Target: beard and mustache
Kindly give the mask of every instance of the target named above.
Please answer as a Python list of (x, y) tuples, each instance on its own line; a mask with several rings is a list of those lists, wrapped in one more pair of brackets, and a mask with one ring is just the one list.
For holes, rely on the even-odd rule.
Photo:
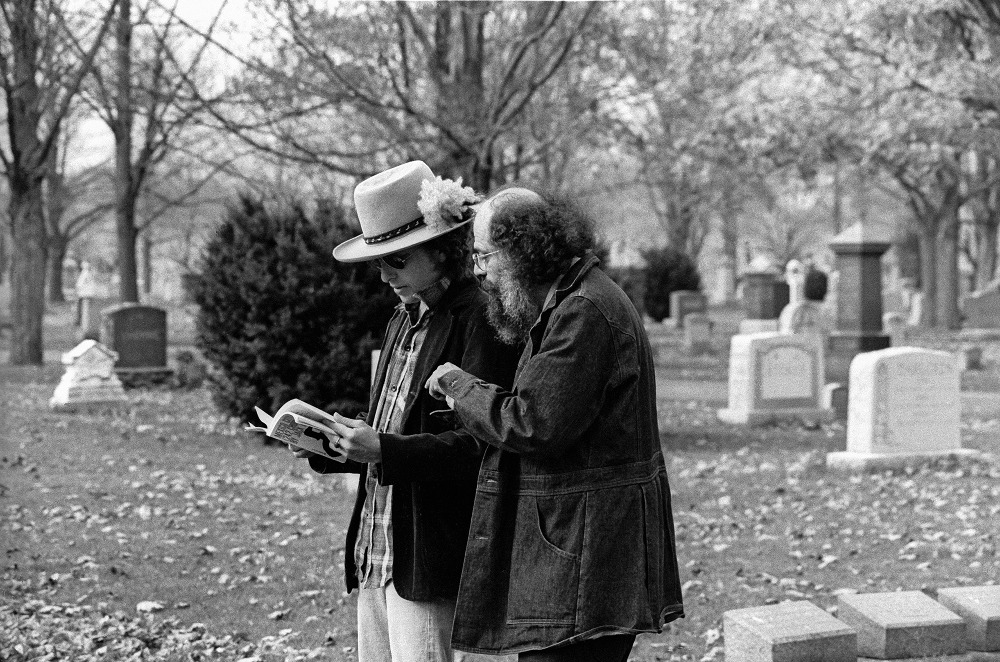
[(529, 295), (529, 290), (507, 269), (501, 271), (494, 282), (484, 281), (481, 286), (488, 296), (486, 315), (488, 320), (496, 330), (498, 338), (503, 342), (510, 345), (516, 345), (525, 341), (540, 312), (539, 307), (534, 303)]

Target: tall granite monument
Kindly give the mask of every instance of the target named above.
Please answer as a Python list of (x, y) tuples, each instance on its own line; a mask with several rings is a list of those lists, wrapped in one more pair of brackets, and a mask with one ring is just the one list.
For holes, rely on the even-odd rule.
[(830, 247), (836, 255), (837, 287), (834, 327), (828, 337), (827, 371), (829, 380), (846, 384), (852, 359), (859, 353), (883, 349), (890, 346), (891, 338), (882, 329), (882, 275), (881, 256), (891, 247), (891, 236), (884, 228), (870, 224), (858, 223), (846, 229), (831, 240)]

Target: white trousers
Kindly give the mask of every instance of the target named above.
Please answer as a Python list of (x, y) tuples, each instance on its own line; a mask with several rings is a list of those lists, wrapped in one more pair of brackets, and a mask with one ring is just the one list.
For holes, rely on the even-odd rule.
[(490, 656), (453, 651), (450, 644), (456, 601), (446, 599), (424, 602), (415, 602), (400, 598), (391, 581), (385, 588), (360, 588), (358, 596), (358, 662), (503, 662), (516, 659), (516, 656)]

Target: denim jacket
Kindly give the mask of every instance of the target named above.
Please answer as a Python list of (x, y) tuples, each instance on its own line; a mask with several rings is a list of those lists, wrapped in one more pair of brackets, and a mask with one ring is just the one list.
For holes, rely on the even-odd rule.
[(519, 362), (512, 391), (456, 369), (442, 377), (441, 388), (455, 399), (455, 410), (464, 428), (489, 445), (479, 477), (456, 613), (452, 644), (458, 649), (489, 653), (523, 651), (579, 641), (610, 633), (656, 632), (683, 613), (668, 482), (657, 427), (654, 370), (650, 347), (638, 313), (622, 291), (597, 266), (597, 257), (589, 256), (575, 263), (559, 280), (555, 296), (542, 311)]
[[(423, 385), (437, 365), (450, 361), (485, 379), (511, 384), (519, 349), (501, 343), (485, 317), (486, 298), (477, 281), (471, 278), (453, 283), (434, 310), (407, 397), (402, 434), (380, 433), (382, 460), (379, 466), (379, 483), (392, 486), (393, 582), (397, 593), (406, 600), (425, 600), (456, 597), (476, 484), (484, 445), (458, 427), (455, 416), (435, 413), (445, 409), (445, 404), (431, 397)], [(345, 472), (361, 473), (358, 492), (347, 534), (345, 562), (346, 585), (350, 591), (359, 585), (353, 551), (357, 539), (365, 494), (367, 464), (351, 461), (340, 463), (318, 456), (309, 459), (311, 468), (320, 473)], [(371, 392), (370, 411), (374, 411), (385, 378), (389, 356), (403, 325), (406, 313), (400, 305), (388, 325)]]

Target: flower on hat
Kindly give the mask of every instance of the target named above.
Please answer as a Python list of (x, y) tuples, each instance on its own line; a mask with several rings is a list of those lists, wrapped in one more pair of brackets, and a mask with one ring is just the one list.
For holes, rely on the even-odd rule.
[(422, 182), (418, 206), (426, 225), (436, 232), (443, 231), (453, 224), (460, 222), (463, 218), (466, 207), (480, 202), (482, 198), (470, 187), (463, 187), (461, 177), (456, 180), (446, 179), (439, 176), (433, 179), (429, 179)]

